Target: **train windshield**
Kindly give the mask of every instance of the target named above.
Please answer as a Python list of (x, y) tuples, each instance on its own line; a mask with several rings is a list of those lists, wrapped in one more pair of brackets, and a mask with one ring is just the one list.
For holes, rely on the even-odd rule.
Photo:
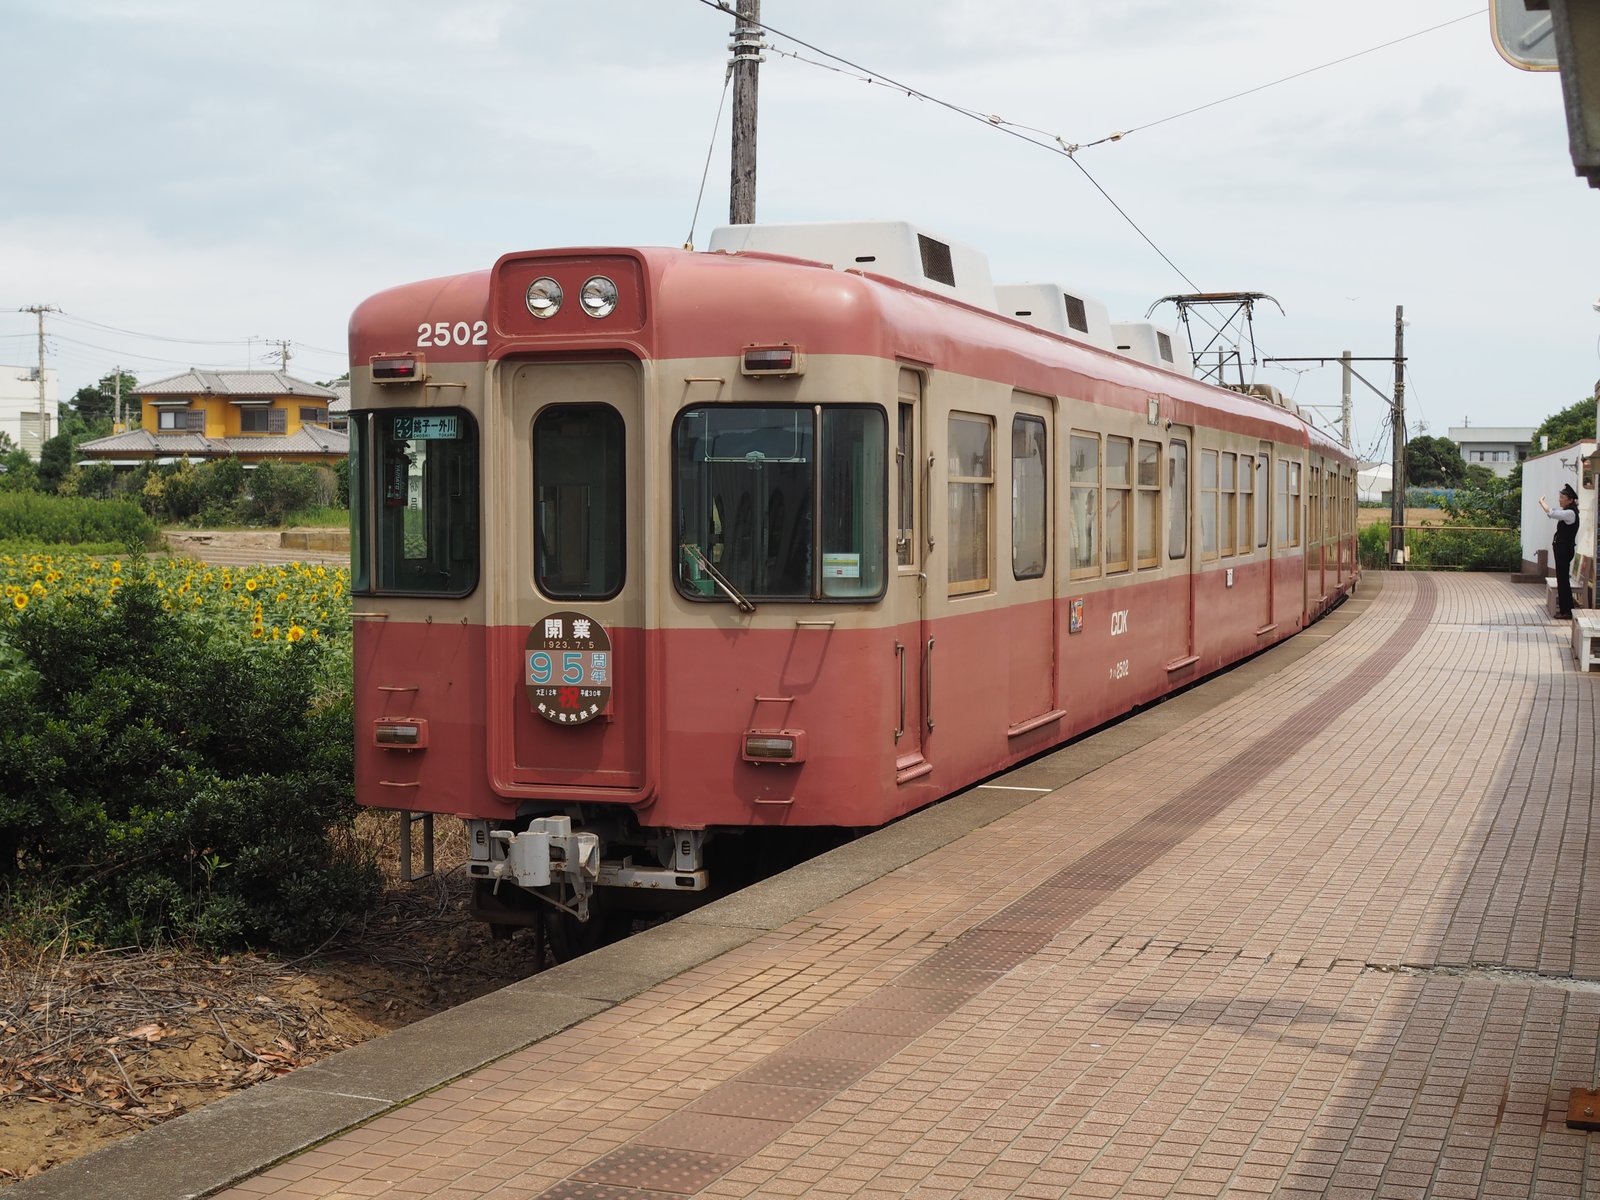
[(352, 420), (352, 518), (360, 527), (352, 543), (353, 591), (382, 594), (463, 595), (475, 588), (479, 572), (478, 520), (479, 480), (477, 427), (473, 417), (461, 410), (432, 409), (359, 414)]
[(691, 597), (735, 601), (877, 598), (884, 593), (887, 556), (886, 420), (881, 409), (862, 407), (729, 407), (684, 411), (675, 429), (676, 533), (679, 590)]

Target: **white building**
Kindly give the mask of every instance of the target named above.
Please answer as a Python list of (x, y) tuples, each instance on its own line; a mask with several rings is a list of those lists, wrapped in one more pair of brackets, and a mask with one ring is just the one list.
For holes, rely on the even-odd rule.
[(0, 364), (0, 431), (8, 435), (14, 447), (24, 449), (35, 462), (39, 459), (42, 443), (54, 435), (59, 427), (58, 386), (56, 371), (46, 368), (44, 374), (44, 437), (39, 436), (40, 414), (40, 387), (37, 367)]
[(1391, 491), (1392, 469), (1391, 463), (1362, 463), (1357, 472), (1357, 497), (1359, 502), (1383, 502)]
[(1473, 427), (1466, 425), (1461, 427), (1451, 427), (1448, 431), (1448, 438), (1457, 445), (1467, 466), (1480, 465), (1488, 467), (1500, 478), (1508, 478), (1514, 466), (1526, 459), (1532, 448), (1534, 427)]
[(1585, 480), (1582, 462), (1596, 452), (1596, 440), (1587, 439), (1576, 444), (1529, 457), (1523, 463), (1520, 518), (1521, 552), (1524, 573), (1536, 572), (1539, 554), (1543, 552), (1547, 575), (1554, 569), (1550, 552), (1555, 523), (1544, 513), (1538, 502), (1541, 495), (1555, 509), (1562, 484), (1569, 484), (1578, 492), (1579, 532), (1577, 552), (1571, 575), (1575, 589), (1581, 580), (1592, 580), (1596, 541), (1596, 494), (1592, 475)]

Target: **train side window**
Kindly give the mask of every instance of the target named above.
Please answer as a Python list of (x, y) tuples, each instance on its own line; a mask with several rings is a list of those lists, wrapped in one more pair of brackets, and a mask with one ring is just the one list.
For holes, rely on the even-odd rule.
[(1276, 514), (1278, 529), (1276, 542), (1279, 549), (1301, 545), (1301, 516), (1300, 511), (1301, 463), (1280, 459), (1278, 463), (1278, 480)]
[(916, 450), (915, 425), (915, 405), (901, 402), (898, 407), (896, 456), (898, 483), (898, 514), (896, 543), (897, 563), (902, 566), (914, 565), (916, 560), (916, 536), (915, 523), (918, 456)]
[(1043, 419), (1033, 416), (1015, 415), (1012, 427), (1012, 554), (1014, 579), (1040, 578), (1045, 574), (1048, 539), (1048, 493), (1046, 429)]
[(1292, 461), (1289, 465), (1289, 508), (1291, 515), (1291, 545), (1298, 546), (1303, 543), (1303, 535), (1300, 497), (1303, 465)]
[(829, 407), (821, 410), (820, 537), (821, 563), (820, 590), (823, 597), (856, 599), (879, 596), (883, 591), (887, 575), (886, 550), (886, 425), (883, 409), (863, 407)]
[(1071, 491), (1072, 553), (1070, 574), (1072, 578), (1093, 578), (1100, 574), (1100, 463), (1099, 459), (1100, 439), (1097, 434), (1073, 433), (1070, 438), (1069, 480)]
[(1218, 451), (1203, 448), (1200, 453), (1199, 510), (1201, 559), (1215, 559), (1218, 554)]
[(1237, 513), (1237, 479), (1236, 468), (1237, 454), (1224, 451), (1220, 456), (1220, 463), (1218, 487), (1219, 509), (1219, 550), (1222, 557), (1233, 556), (1236, 551)]
[(1174, 559), (1183, 559), (1188, 553), (1189, 498), (1188, 485), (1189, 469), (1187, 443), (1176, 439), (1168, 445), (1168, 492), (1171, 499), (1168, 530), (1168, 557)]
[(1108, 435), (1105, 445), (1105, 565), (1107, 573), (1125, 572), (1131, 569), (1132, 561), (1132, 439)]
[(948, 421), (948, 515), (951, 543), (948, 561), (948, 589), (951, 596), (987, 591), (990, 586), (990, 561), (991, 499), (994, 483), (992, 446), (994, 422), (988, 417), (952, 412)]
[(536, 510), (534, 525), (536, 585), (544, 595), (564, 599), (607, 599), (623, 589), (626, 562), (624, 424), (621, 414), (607, 406), (557, 405), (542, 409), (533, 426), (533, 482)]
[(1322, 483), (1320, 466), (1313, 464), (1309, 467), (1308, 526), (1307, 534), (1309, 542), (1314, 545), (1321, 541), (1323, 528), (1322, 498)]
[(357, 595), (371, 592), (368, 518), (370, 507), (369, 448), (374, 417), (371, 413), (351, 414), (348, 425), (349, 504), (351, 531), (351, 591)]
[(1238, 458), (1238, 523), (1236, 533), (1236, 552), (1240, 555), (1249, 555), (1252, 551), (1252, 542), (1254, 527), (1254, 500), (1253, 475), (1254, 457), (1249, 454), (1240, 454)]
[(1266, 549), (1269, 541), (1270, 487), (1269, 454), (1264, 450), (1256, 456), (1255, 467), (1256, 520), (1255, 531), (1255, 540), (1257, 548)]
[(1139, 441), (1137, 453), (1137, 564), (1140, 569), (1159, 567), (1160, 507), (1160, 470), (1161, 448), (1157, 442)]
[(373, 521), (375, 592), (382, 594), (466, 595), (476, 587), (479, 570), (478, 521), (479, 477), (477, 424), (462, 410), (432, 409), (423, 412), (391, 411), (375, 414), (376, 435), (372, 454), (379, 504)]

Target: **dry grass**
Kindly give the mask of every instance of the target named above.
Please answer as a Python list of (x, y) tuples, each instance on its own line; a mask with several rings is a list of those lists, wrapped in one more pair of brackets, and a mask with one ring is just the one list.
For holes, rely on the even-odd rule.
[(396, 813), (365, 812), (353, 833), (379, 861), (387, 882), (380, 902), (358, 927), (348, 928), (311, 955), (293, 959), (253, 952), (216, 956), (185, 948), (119, 952), (86, 948), (76, 930), (45, 913), (8, 913), (11, 927), (47, 931), (0, 941), (0, 1187), (256, 1082), (283, 1073), (538, 971), (543, 951), (533, 938), (491, 943), (485, 928), (468, 916), (465, 827), (453, 818), (438, 821), (434, 876), (409, 885), (399, 880), (399, 827)]

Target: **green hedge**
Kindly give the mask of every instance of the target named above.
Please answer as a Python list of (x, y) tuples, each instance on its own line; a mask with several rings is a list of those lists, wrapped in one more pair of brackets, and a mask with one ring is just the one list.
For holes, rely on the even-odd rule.
[(370, 905), (377, 893), (378, 871), (343, 832), (354, 815), (348, 641), (247, 642), (217, 635), (204, 623), (167, 610), (155, 584), (136, 581), (98, 605), (56, 598), (0, 615), (0, 882), (19, 897), (49, 895), (103, 945), (149, 945), (174, 938), (214, 945), (314, 946)]
[(122, 500), (99, 500), (81, 497), (56, 496), (27, 492), (0, 492), (0, 540), (56, 545), (79, 544), (110, 544), (133, 549), (155, 546), (160, 540), (159, 528), (134, 502)]

